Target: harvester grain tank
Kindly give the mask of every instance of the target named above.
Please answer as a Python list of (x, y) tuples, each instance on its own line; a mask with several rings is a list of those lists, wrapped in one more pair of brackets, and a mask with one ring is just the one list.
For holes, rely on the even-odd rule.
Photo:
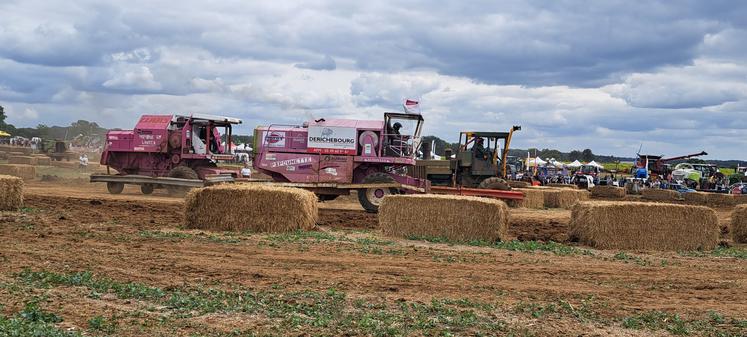
[(406, 175), (406, 168), (415, 165), (415, 156), (420, 140), (423, 118), (420, 114), (387, 112), (382, 120), (318, 119), (298, 125), (275, 124), (257, 127), (254, 132), (254, 151), (253, 166), (256, 171), (270, 176), (276, 184), (304, 188), (315, 192), (321, 200), (330, 200), (357, 189), (360, 204), (369, 212), (376, 212), (384, 197), (391, 194), (427, 192), (430, 186), (426, 180), (413, 178)]
[[(231, 148), (232, 126), (243, 122), (236, 118), (203, 114), (190, 115), (143, 115), (133, 130), (114, 130), (107, 133), (105, 147), (102, 154), (100, 163), (117, 171), (116, 175), (91, 175), (91, 182), (106, 182), (109, 192), (113, 194), (121, 193), (125, 184), (140, 185), (142, 193), (149, 194), (156, 188), (166, 187), (171, 194), (183, 194), (188, 188), (202, 186), (207, 183), (232, 181), (239, 174), (234, 170), (220, 169), (216, 161), (233, 159)], [(221, 142), (222, 134), (226, 137), (225, 142)]]

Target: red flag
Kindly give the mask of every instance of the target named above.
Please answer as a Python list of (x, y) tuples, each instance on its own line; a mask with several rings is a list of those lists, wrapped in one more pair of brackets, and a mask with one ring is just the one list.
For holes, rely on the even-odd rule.
[(406, 98), (404, 105), (404, 109), (406, 113), (419, 113), (419, 102), (415, 100), (407, 99)]

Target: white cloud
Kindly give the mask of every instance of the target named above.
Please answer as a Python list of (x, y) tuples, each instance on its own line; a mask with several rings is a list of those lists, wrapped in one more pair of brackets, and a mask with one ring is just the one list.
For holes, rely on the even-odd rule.
[(155, 80), (154, 76), (148, 66), (141, 65), (132, 67), (123, 66), (113, 70), (113, 73), (110, 79), (106, 80), (102, 85), (107, 88), (116, 89), (137, 91), (144, 90), (158, 90), (162, 88), (161, 84)]

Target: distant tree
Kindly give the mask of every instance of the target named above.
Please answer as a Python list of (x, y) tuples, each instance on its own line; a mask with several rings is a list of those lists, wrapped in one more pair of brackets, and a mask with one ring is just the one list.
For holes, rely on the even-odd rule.
[(568, 156), (568, 160), (571, 161), (580, 160), (582, 159), (582, 155), (581, 151), (576, 150), (572, 150), (569, 154)]
[(588, 162), (592, 161), (596, 158), (595, 157), (593, 153), (592, 150), (588, 149), (584, 149), (581, 154), (581, 158), (583, 161)]
[(6, 117), (3, 106), (0, 106), (0, 130), (6, 131), (7, 125), (5, 122)]
[(695, 158), (690, 158), (686, 160), (687, 163), (700, 164), (706, 164), (706, 161), (701, 159)]

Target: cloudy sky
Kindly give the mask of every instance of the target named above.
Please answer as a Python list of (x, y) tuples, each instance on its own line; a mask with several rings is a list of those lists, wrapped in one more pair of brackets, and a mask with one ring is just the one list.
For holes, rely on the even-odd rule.
[(258, 123), (295, 123), (313, 117), (381, 118), (383, 111), (400, 110), (404, 98), (419, 98), (426, 121), (425, 132), (455, 141), (459, 130), (505, 130), (519, 123), (524, 129), (514, 138), (516, 147), (556, 148), (562, 150), (591, 148), (597, 153), (632, 156), (642, 143), (645, 152), (673, 155), (703, 150), (720, 159), (747, 159), (747, 3), (736, 1), (392, 1), (180, 1), (128, 0), (97, 1), (1, 0), (0, 9), (0, 105), (6, 107), (8, 121), (18, 126), (66, 124), (78, 119), (89, 119), (107, 127), (132, 128), (139, 114), (203, 112), (236, 116), (245, 120), (240, 132), (247, 133)]

